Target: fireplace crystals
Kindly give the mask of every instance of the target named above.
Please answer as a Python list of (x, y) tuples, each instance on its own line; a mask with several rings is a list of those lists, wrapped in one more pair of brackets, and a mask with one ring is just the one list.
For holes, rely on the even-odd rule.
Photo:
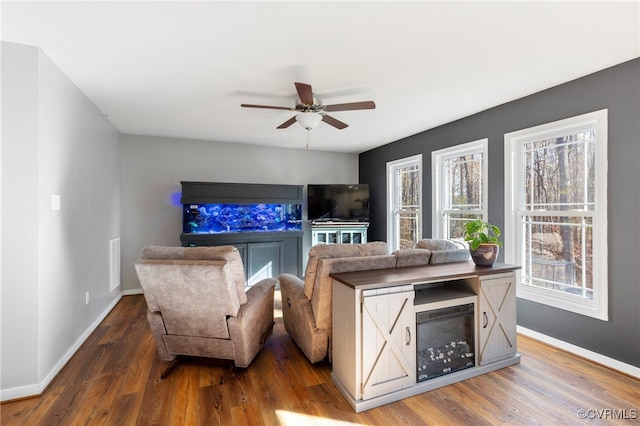
[(420, 382), (475, 366), (474, 321), (474, 303), (468, 303), (459, 305), (437, 309), (425, 310), (416, 314), (417, 339), (417, 381)]

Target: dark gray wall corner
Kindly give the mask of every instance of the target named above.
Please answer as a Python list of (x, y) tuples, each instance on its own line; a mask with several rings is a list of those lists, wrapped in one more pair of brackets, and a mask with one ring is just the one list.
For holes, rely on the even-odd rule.
[(518, 298), (518, 324), (524, 327), (640, 368), (640, 264), (638, 255), (640, 249), (640, 129), (640, 57), (627, 62), (430, 130), (412, 136), (360, 154), (359, 159), (359, 181), (371, 185), (371, 224), (369, 231), (369, 240), (386, 240), (386, 162), (418, 154), (423, 154), (423, 237), (431, 236), (431, 151), (485, 138), (489, 139), (489, 221), (504, 228), (504, 134), (526, 128), (602, 109), (608, 109), (609, 136), (608, 157), (608, 205), (609, 321), (602, 321), (524, 300)]

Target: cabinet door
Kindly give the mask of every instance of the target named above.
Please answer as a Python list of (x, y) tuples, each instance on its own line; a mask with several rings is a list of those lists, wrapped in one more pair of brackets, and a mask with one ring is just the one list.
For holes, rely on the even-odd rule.
[(345, 244), (351, 244), (355, 243), (354, 240), (354, 232), (350, 230), (341, 230), (340, 233), (340, 243)]
[(325, 243), (325, 244), (332, 243), (337, 243), (339, 240), (339, 231), (331, 229), (326, 229), (324, 230), (312, 230), (312, 245), (320, 244)]
[(247, 284), (250, 286), (265, 278), (276, 278), (281, 272), (284, 258), (282, 241), (274, 241), (276, 242), (254, 243), (247, 243)]
[(392, 293), (389, 289), (363, 291), (362, 316), (362, 400), (392, 392), (415, 384), (416, 376), (415, 359), (416, 355), (415, 334), (415, 316), (413, 310), (414, 292), (412, 286), (406, 286), (412, 290)]
[(516, 310), (515, 279), (513, 273), (492, 275), (480, 278), (479, 308), (479, 364), (483, 365), (515, 355), (517, 350), (516, 337)]
[(312, 232), (312, 245), (315, 245), (323, 243), (327, 243), (327, 237), (326, 232), (314, 230)]
[(283, 238), (283, 244), (282, 248), (283, 260), (282, 268), (280, 273), (287, 273), (301, 277), (303, 276), (302, 263), (302, 259), (299, 255), (302, 249), (302, 237), (294, 237), (292, 238)]
[(367, 242), (366, 233), (366, 229), (358, 228), (353, 229), (345, 229), (340, 231), (340, 237), (341, 243), (346, 244), (359, 244)]

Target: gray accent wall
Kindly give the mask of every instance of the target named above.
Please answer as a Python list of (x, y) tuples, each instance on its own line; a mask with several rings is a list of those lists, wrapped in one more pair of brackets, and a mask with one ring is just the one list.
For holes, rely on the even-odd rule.
[[(122, 208), (123, 232), (121, 253), (123, 286), (125, 290), (139, 290), (140, 286), (133, 265), (145, 245), (180, 245), (180, 235), (182, 231), (182, 209), (180, 203), (181, 181), (281, 184), (305, 185), (303, 192), (306, 199), (306, 185), (312, 183), (358, 183), (358, 154), (350, 154), (315, 151), (308, 152), (304, 149), (266, 148), (244, 144), (177, 139), (147, 136), (123, 135), (122, 158), (123, 203)], [(306, 200), (303, 209), (303, 227), (305, 231), (302, 254), (304, 268), (310, 241), (309, 225), (306, 220)], [(304, 148), (305, 136), (301, 131), (300, 145)]]
[(431, 151), (485, 138), (489, 139), (489, 221), (504, 228), (504, 134), (510, 132), (602, 109), (608, 109), (609, 138), (608, 147), (608, 215), (609, 227), (608, 253), (598, 253), (609, 258), (609, 321), (602, 321), (518, 298), (518, 325), (636, 367), (640, 366), (640, 125), (640, 59), (635, 59), (584, 77), (412, 136), (363, 153), (359, 156), (360, 182), (369, 184), (371, 192), (371, 224), (368, 235), (371, 240), (386, 240), (386, 162), (418, 154), (423, 154), (423, 205), (425, 212), (422, 222), (424, 238), (431, 236)]

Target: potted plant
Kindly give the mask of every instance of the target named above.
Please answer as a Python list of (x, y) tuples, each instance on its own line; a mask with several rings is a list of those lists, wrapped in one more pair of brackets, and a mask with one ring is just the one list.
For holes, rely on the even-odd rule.
[(499, 247), (503, 246), (499, 239), (501, 232), (498, 227), (480, 219), (478, 219), (466, 223), (464, 238), (469, 244), (469, 248), (471, 256), (476, 265), (481, 266), (493, 266), (499, 253)]

